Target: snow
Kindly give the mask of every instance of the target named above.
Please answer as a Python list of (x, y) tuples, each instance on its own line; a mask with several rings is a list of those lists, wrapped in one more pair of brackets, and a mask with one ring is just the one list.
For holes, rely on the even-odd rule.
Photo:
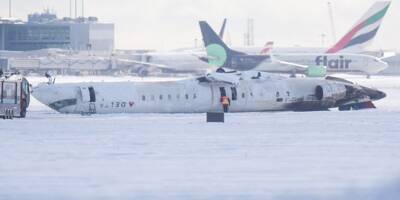
[[(361, 84), (381, 89), (388, 93), (388, 98), (376, 103), (379, 109), (355, 112), (315, 112), (307, 113), (283, 112), (226, 114), (226, 123), (209, 124), (205, 123), (205, 114), (132, 114), (84, 116), (59, 114), (33, 100), (27, 119), (0, 121), (0, 199), (178, 199), (302, 199), (356, 199), (398, 199), (400, 195), (400, 107), (400, 77), (373, 77), (369, 80), (358, 76), (344, 76)], [(88, 77), (83, 79), (75, 77), (58, 77), (60, 82), (102, 79), (106, 81), (126, 80), (131, 78)], [(30, 78), (34, 85), (43, 79)]]

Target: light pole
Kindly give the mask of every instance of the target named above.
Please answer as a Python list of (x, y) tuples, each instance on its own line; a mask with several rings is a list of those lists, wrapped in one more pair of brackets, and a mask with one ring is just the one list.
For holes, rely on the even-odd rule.
[(12, 16), (12, 0), (9, 0), (9, 18), (13, 17)]
[(84, 18), (84, 0), (82, 0), (81, 4), (82, 2), (82, 18)]
[(330, 19), (331, 27), (333, 42), (334, 44), (336, 41), (336, 31), (335, 26), (333, 13), (332, 4), (331, 2), (326, 3), (328, 4), (328, 10)]
[(325, 45), (325, 40), (326, 34), (323, 33), (319, 36), (321, 36), (321, 43), (324, 48)]
[(78, 15), (77, 11), (78, 13), (77, 8), (77, 0), (75, 0), (75, 20), (77, 17), (77, 13)]
[(69, 16), (71, 20), (72, 18), (72, 0), (69, 0)]

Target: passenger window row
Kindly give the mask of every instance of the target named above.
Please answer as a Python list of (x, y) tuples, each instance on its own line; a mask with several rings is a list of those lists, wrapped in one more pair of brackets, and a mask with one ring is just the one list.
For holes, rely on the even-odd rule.
[[(142, 101), (147, 101), (145, 100), (151, 101), (155, 101), (156, 99), (160, 101), (167, 100), (171, 101), (173, 99), (173, 95), (169, 94), (165, 96), (163, 95), (159, 95), (158, 94), (157, 99), (155, 95), (142, 95), (141, 98)], [(184, 99), (189, 100), (190, 98), (193, 99), (197, 99), (197, 94), (195, 93), (192, 95), (186, 94), (184, 95)], [(181, 99), (181, 95), (179, 94), (178, 94), (175, 96), (177, 100), (179, 100)]]

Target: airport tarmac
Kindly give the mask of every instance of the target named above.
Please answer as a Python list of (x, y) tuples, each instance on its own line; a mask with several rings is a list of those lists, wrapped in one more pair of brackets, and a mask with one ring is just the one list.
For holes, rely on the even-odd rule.
[[(8, 121), (0, 121), (0, 180), (0, 199), (211, 199), (327, 199), (392, 199), (399, 196), (400, 176), (400, 77), (374, 77), (368, 80), (360, 76), (341, 76), (364, 85), (380, 89), (389, 94), (387, 98), (376, 103), (378, 109), (374, 110), (347, 112), (310, 112), (306, 113), (284, 112), (227, 114), (225, 124), (205, 124), (205, 114), (129, 114), (84, 116), (59, 114), (33, 100), (27, 118)], [(139, 80), (148, 81), (155, 79), (91, 77), (82, 78), (72, 77), (57, 77), (58, 82), (76, 82), (84, 80), (109, 81)], [(41, 78), (29, 78), (33, 84), (46, 80)]]

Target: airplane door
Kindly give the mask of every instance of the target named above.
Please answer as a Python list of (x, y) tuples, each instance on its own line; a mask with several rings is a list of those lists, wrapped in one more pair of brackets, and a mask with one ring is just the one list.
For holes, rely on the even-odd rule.
[(88, 87), (80, 87), (81, 92), (82, 96), (82, 101), (83, 103), (88, 102), (90, 102), (90, 98), (89, 91)]
[[(213, 110), (219, 112), (223, 110), (223, 108), (221, 102), (221, 97), (224, 96), (228, 96), (230, 98), (226, 88), (222, 86), (215, 86), (212, 88), (213, 92), (213, 108), (214, 106)], [(214, 93), (215, 90), (215, 95)]]
[(82, 96), (82, 102), (92, 102), (92, 103), (96, 102), (96, 98), (95, 91), (93, 87), (80, 87), (81, 92)]
[(221, 87), (219, 88), (220, 90), (220, 97), (225, 96), (226, 96), (226, 91), (225, 87)]
[(81, 110), (85, 113), (89, 113), (92, 114), (96, 113), (96, 104), (95, 106), (96, 98), (95, 91), (93, 87), (80, 87), (82, 100), (83, 109)]
[(92, 103), (96, 102), (96, 97), (95, 92), (93, 87), (90, 87), (88, 88), (89, 92), (89, 102), (93, 102)]

